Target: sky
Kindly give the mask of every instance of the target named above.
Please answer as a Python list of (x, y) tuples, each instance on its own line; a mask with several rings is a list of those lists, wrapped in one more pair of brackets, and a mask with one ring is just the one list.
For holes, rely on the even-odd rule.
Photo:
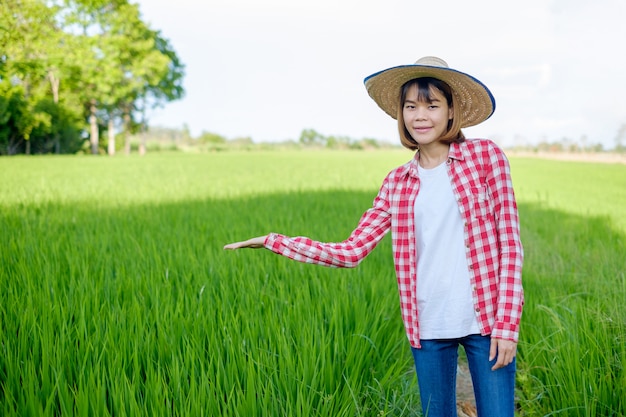
[(168, 39), (185, 66), (185, 97), (148, 114), (152, 126), (180, 128), (186, 125), (194, 137), (205, 131), (231, 138), (250, 137), (256, 142), (273, 142), (299, 138), (302, 129), (313, 129), (325, 136), (346, 136), (354, 139), (369, 138), (398, 143), (397, 124), (368, 97), (362, 79), (388, 67), (413, 63), (422, 56), (433, 55), (444, 59), (450, 67), (476, 77), (489, 87), (496, 99), (496, 111), (488, 121), (464, 130), (467, 137), (489, 138), (504, 146), (568, 140), (587, 145), (601, 143), (606, 149), (614, 146), (618, 130), (626, 121), (626, 55), (622, 50), (626, 36), (626, 0), (528, 0), (518, 3), (498, 0), (304, 0), (137, 0), (144, 21)]

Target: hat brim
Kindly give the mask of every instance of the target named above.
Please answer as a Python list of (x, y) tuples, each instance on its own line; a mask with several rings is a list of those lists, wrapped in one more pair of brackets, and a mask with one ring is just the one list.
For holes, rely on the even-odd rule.
[(477, 79), (468, 74), (449, 68), (415, 64), (394, 67), (372, 74), (363, 80), (369, 95), (378, 105), (384, 111), (393, 118), (397, 120), (401, 89), (406, 82), (417, 78), (432, 77), (445, 82), (451, 87), (456, 105), (460, 106), (461, 112), (461, 127), (467, 127), (476, 125), (489, 118), (495, 110), (495, 98), (487, 87)]

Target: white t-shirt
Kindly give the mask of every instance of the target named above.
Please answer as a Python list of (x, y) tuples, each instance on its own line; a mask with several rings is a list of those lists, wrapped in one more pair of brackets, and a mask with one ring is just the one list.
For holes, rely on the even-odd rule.
[(445, 162), (432, 169), (419, 168), (420, 188), (415, 203), (415, 227), (417, 248), (417, 284), (418, 317), (421, 339), (438, 339), (457, 338), (480, 333), (473, 305), (471, 285), (465, 251), (463, 223), (447, 172), (447, 167)]

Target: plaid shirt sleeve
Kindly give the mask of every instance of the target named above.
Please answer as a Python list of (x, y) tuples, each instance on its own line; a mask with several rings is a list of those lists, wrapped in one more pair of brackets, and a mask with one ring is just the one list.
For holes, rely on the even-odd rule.
[(329, 267), (346, 268), (356, 267), (376, 246), (389, 230), (390, 226), (390, 218), (387, 188), (387, 180), (385, 180), (371, 208), (363, 214), (357, 226), (347, 239), (338, 243), (325, 243), (313, 240), (307, 237), (289, 237), (276, 233), (271, 233), (265, 238), (264, 246), (274, 252), (300, 262), (316, 264)]
[(459, 199), (459, 206), (466, 222), (467, 256), (474, 293), (476, 312), (483, 334), (490, 334), (496, 338), (518, 341), (519, 327), (524, 301), (522, 283), (523, 248), (521, 243), (518, 213), (508, 161), (502, 150), (489, 140), (470, 140), (463, 143), (464, 157), (456, 163), (453, 177)]
[(485, 178), (493, 199), (499, 251), (499, 263), (496, 313), (494, 327), (491, 333), (493, 337), (517, 341), (524, 299), (522, 284), (523, 249), (520, 238), (519, 216), (512, 183), (509, 164), (503, 152), (498, 147), (490, 147), (490, 168)]

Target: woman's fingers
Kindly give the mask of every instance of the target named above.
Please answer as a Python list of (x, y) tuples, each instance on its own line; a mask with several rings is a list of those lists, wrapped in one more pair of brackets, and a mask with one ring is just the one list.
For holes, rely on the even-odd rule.
[(244, 241), (236, 242), (225, 245), (224, 248), (226, 250), (234, 250), (242, 248), (263, 248), (264, 246), (265, 236), (261, 236), (253, 238)]
[(489, 360), (496, 358), (496, 362), (491, 369), (494, 370), (507, 366), (515, 359), (516, 353), (517, 343), (508, 340), (498, 339), (493, 338), (491, 342), (490, 356)]

